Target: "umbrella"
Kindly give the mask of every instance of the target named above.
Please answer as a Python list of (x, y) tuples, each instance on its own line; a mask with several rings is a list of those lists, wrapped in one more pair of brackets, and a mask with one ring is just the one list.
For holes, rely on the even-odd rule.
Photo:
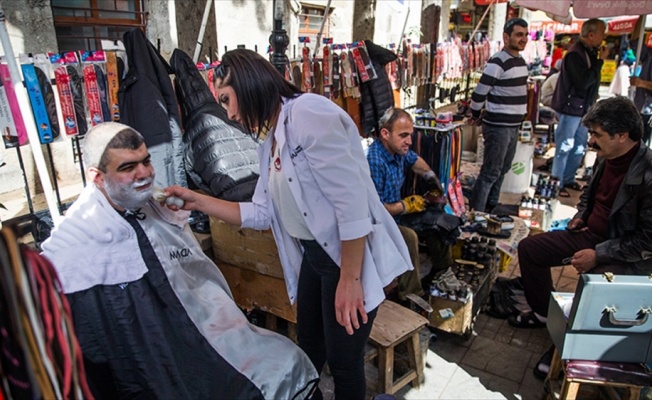
[(516, 3), (523, 7), (540, 10), (563, 17), (569, 16), (569, 12), (571, 5), (573, 8), (573, 14), (578, 18), (594, 18), (609, 17), (629, 15), (639, 15), (652, 14), (652, 1), (620, 1), (598, 0), (515, 0)]

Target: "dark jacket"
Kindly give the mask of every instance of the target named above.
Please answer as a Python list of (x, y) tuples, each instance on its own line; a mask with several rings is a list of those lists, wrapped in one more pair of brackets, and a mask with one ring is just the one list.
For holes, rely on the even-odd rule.
[(243, 132), (240, 125), (228, 119), (225, 109), (218, 104), (189, 56), (179, 49), (175, 49), (169, 62), (176, 75), (177, 91), (185, 131), (183, 136), (185, 169), (191, 179), (199, 188), (215, 197), (237, 202), (250, 201), (253, 195), (258, 176), (259, 165), (257, 151), (258, 144), (248, 135)]
[(156, 184), (163, 187), (175, 184), (186, 187), (186, 178), (183, 164), (181, 128), (177, 102), (169, 74), (173, 72), (168, 64), (149, 41), (140, 29), (134, 29), (125, 33), (123, 37), (128, 61), (128, 71), (121, 83), (118, 94), (121, 123), (130, 126), (142, 134), (152, 157), (152, 162), (156, 172)]
[(551, 108), (560, 113), (573, 116), (583, 116), (598, 98), (598, 92), (600, 83), (603, 61), (597, 57), (597, 53), (595, 49), (588, 49), (581, 40), (572, 46), (564, 57), (559, 75), (558, 81), (552, 99)]
[(380, 118), (387, 109), (394, 107), (394, 101), (392, 89), (389, 79), (385, 71), (385, 64), (393, 61), (397, 58), (396, 54), (375, 44), (369, 40), (365, 40), (365, 45), (368, 51), (369, 57), (376, 72), (377, 78), (361, 84), (361, 122), (363, 132), (366, 136), (378, 131), (378, 122)]
[[(639, 151), (634, 158), (616, 196), (608, 220), (608, 239), (595, 246), (598, 264), (608, 264), (631, 263), (643, 274), (652, 273), (652, 150), (641, 142)], [(577, 213), (574, 218), (580, 218), (586, 223), (593, 207), (595, 193), (604, 169), (604, 161), (600, 161), (597, 166), (593, 178), (580, 197), (580, 202)]]

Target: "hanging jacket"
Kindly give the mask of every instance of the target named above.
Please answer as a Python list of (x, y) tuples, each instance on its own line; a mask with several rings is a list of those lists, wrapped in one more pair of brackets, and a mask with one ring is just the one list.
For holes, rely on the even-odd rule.
[(171, 71), (170, 67), (140, 29), (134, 29), (125, 33), (123, 37), (128, 61), (128, 71), (120, 85), (118, 96), (121, 122), (133, 128), (142, 134), (151, 156), (152, 164), (156, 172), (155, 183), (162, 188), (175, 184), (186, 187), (186, 178), (183, 166), (183, 152), (180, 123), (177, 102), (169, 75)]
[(385, 71), (385, 65), (397, 59), (396, 54), (375, 44), (369, 40), (365, 40), (365, 45), (368, 51), (369, 57), (376, 72), (378, 78), (361, 83), (361, 119), (363, 134), (367, 136), (373, 133), (375, 134), (379, 131), (378, 126), (378, 122), (380, 118), (387, 109), (394, 107), (394, 101), (392, 89), (389, 79)]
[(241, 126), (228, 118), (225, 109), (218, 104), (189, 56), (179, 49), (175, 49), (170, 60), (171, 67), (176, 76), (177, 90), (184, 128), (183, 136), (185, 169), (193, 183), (210, 195), (230, 201), (250, 201), (254, 192), (259, 170), (257, 150), (258, 144), (251, 136), (244, 133)]

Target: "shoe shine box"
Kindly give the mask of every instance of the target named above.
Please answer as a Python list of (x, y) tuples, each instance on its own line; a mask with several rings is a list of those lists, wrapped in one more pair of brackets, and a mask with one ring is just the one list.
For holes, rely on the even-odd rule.
[[(549, 304), (547, 327), (554, 343), (562, 359), (632, 363), (652, 363), (652, 284), (652, 276), (630, 276), (607, 273), (603, 275), (593, 274), (581, 274), (575, 294), (553, 292)], [(568, 313), (569, 308), (564, 306), (564, 302), (573, 302)]]

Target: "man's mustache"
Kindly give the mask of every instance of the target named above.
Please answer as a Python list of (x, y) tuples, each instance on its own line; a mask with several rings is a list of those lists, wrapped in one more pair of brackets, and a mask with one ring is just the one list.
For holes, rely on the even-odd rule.
[(599, 145), (595, 144), (589, 144), (589, 148), (593, 150), (597, 151), (601, 150), (601, 147)]

